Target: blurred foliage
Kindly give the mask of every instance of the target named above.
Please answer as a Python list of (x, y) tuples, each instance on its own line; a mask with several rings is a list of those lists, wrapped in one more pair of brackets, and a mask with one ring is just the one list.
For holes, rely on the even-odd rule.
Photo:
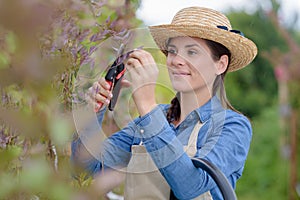
[[(254, 61), (247, 67), (234, 73), (229, 73), (226, 79), (226, 84), (228, 97), (234, 106), (249, 117), (254, 117), (260, 114), (263, 109), (274, 103), (274, 99), (277, 99), (278, 95), (278, 84), (274, 72), (275, 66), (266, 58), (265, 53), (273, 51), (275, 49), (279, 51), (279, 55), (289, 51), (289, 47), (277, 28), (274, 25), (270, 19), (267, 11), (262, 8), (258, 8), (258, 10), (252, 14), (249, 14), (245, 12), (237, 11), (231, 11), (228, 16), (233, 25), (233, 28), (238, 27), (245, 33), (246, 37), (250, 38), (257, 44), (258, 50), (258, 54)], [(292, 25), (286, 28), (294, 37), (295, 41), (300, 41), (299, 30), (295, 29)], [(298, 98), (299, 93), (294, 91), (292, 93), (297, 100), (292, 100), (292, 104), (298, 103)], [(277, 1), (273, 1), (274, 10), (278, 10), (280, 6)], [(291, 87), (292, 90), (295, 87)]]
[(0, 199), (93, 199), (93, 193), (86, 192), (92, 181), (84, 175), (80, 176), (76, 179), (72, 179), (69, 161), (70, 151), (68, 145), (74, 129), (71, 113), (73, 97), (74, 84), (78, 69), (84, 65), (95, 66), (93, 54), (97, 49), (101, 42), (111, 36), (128, 29), (138, 26), (140, 21), (135, 18), (135, 11), (139, 5), (139, 0), (129, 1), (116, 0), (112, 1), (100, 0), (91, 1), (87, 0), (53, 1), (30, 0), (26, 1), (10, 0), (12, 1), (0, 1), (0, 89), (1, 93), (0, 124)]
[(252, 121), (253, 131), (253, 138), (249, 154), (242, 177), (238, 182), (236, 192), (239, 199), (246, 200), (250, 200), (254, 199), (261, 200), (267, 199), (278, 200), (287, 199), (288, 195), (288, 175), (289, 163), (288, 158), (286, 155), (286, 146), (282, 146), (282, 140), (285, 136), (280, 127), (280, 120), (278, 114), (278, 109), (274, 106), (266, 108), (259, 116), (254, 117)]
[[(243, 178), (238, 184), (238, 188), (237, 192), (241, 199), (287, 199), (296, 189), (291, 187), (290, 176), (298, 176), (294, 179), (299, 180), (299, 176), (300, 169), (299, 162), (300, 156), (296, 153), (300, 151), (299, 144), (295, 153), (298, 161), (292, 165), (296, 165), (298, 174), (291, 175), (291, 142), (292, 120), (291, 113), (298, 113), (298, 117), (294, 128), (298, 137), (296, 143), (300, 143), (299, 110), (300, 83), (299, 58), (300, 39), (299, 35), (300, 31), (291, 24), (287, 25), (279, 23), (278, 12), (281, 6), (276, 0), (272, 1), (273, 10), (266, 10), (260, 7), (254, 14), (249, 14), (242, 12), (233, 11), (228, 15), (233, 25), (240, 28), (244, 32), (246, 36), (252, 39), (258, 46), (258, 55), (254, 61), (246, 68), (237, 72), (228, 75), (226, 80), (227, 92), (229, 98), (233, 105), (253, 120), (254, 132), (253, 140)], [(278, 67), (282, 67), (286, 70), (288, 79), (282, 77), (275, 73)], [(286, 84), (288, 90), (288, 94), (278, 93), (279, 87), (283, 88), (282, 84)]]
[(275, 46), (284, 49), (288, 49), (284, 42), (284, 41), (262, 10), (259, 10), (251, 15), (244, 12), (233, 12), (228, 15), (233, 25), (240, 28), (248, 38), (252, 39), (257, 44), (258, 50), (258, 54), (254, 62), (245, 68), (234, 73), (229, 73), (226, 80), (227, 93), (230, 100), (235, 107), (248, 116), (253, 117), (260, 114), (263, 109), (273, 103), (272, 101), (277, 98), (277, 82), (275, 78), (273, 67), (269, 61), (262, 56), (262, 52), (271, 50)]

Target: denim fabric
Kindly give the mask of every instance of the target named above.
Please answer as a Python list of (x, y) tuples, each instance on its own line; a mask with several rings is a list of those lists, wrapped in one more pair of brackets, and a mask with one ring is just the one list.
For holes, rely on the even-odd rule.
[[(126, 166), (130, 158), (131, 146), (142, 141), (161, 173), (166, 179), (175, 195), (179, 199), (191, 199), (198, 196), (206, 191), (210, 191), (214, 200), (223, 199), (219, 190), (210, 176), (204, 170), (195, 168), (190, 159), (183, 149), (183, 145), (187, 144), (190, 135), (194, 126), (199, 120), (204, 124), (199, 132), (197, 144), (197, 152), (195, 156), (203, 158), (211, 162), (219, 168), (225, 175), (235, 189), (236, 182), (241, 176), (250, 145), (252, 134), (251, 124), (247, 118), (241, 114), (228, 109), (224, 109), (217, 97), (213, 97), (212, 99), (202, 106), (190, 113), (182, 123), (176, 127), (166, 121), (166, 112), (170, 105), (159, 105), (146, 115), (135, 119), (124, 128), (107, 139), (103, 144), (101, 151), (101, 157), (105, 166), (111, 168), (122, 167)], [(99, 159), (77, 160), (77, 149), (81, 147), (80, 137), (72, 142), (72, 154), (71, 159), (84, 165), (89, 172), (94, 174), (100, 171), (102, 161)], [(101, 124), (103, 119), (103, 111), (98, 116), (99, 123)]]

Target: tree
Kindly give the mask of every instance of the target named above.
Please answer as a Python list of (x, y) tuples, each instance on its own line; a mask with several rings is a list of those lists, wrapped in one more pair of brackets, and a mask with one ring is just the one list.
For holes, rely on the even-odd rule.
[[(290, 200), (296, 199), (297, 175), (297, 144), (299, 141), (299, 136), (296, 136), (300, 129), (299, 125), (300, 107), (300, 102), (299, 98), (300, 94), (300, 65), (299, 67), (300, 59), (299, 57), (300, 53), (300, 46), (289, 31), (279, 23), (278, 9), (272, 9), (267, 13), (271, 21), (285, 41), (288, 46), (288, 50), (284, 52), (279, 49), (278, 47), (274, 47), (271, 52), (266, 52), (265, 56), (273, 65), (277, 76), (277, 80), (279, 85), (279, 100), (281, 112), (281, 116), (282, 126), (290, 132), (289, 144), (291, 153), (290, 154)], [(273, 1), (273, 8), (279, 7), (280, 5)]]

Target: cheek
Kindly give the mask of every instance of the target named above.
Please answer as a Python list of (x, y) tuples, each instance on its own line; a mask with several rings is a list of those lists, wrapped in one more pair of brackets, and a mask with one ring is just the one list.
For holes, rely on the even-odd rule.
[(168, 57), (167, 55), (166, 59), (166, 63), (167, 67), (170, 67), (172, 62), (172, 60), (169, 55)]
[(203, 80), (208, 83), (213, 81), (215, 79), (216, 75), (216, 69), (215, 65), (214, 65), (210, 62), (202, 62), (200, 65), (200, 63), (193, 65), (193, 70), (196, 75)]

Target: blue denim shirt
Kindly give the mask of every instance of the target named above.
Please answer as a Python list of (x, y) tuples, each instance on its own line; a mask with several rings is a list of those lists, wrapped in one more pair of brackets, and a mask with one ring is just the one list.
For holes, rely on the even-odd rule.
[[(131, 154), (131, 146), (139, 143), (142, 141), (161, 173), (167, 181), (177, 198), (182, 199), (192, 199), (209, 190), (214, 200), (223, 199), (219, 190), (211, 177), (206, 172), (201, 169), (195, 168), (191, 160), (184, 151), (183, 145), (187, 145), (188, 140), (194, 126), (199, 120), (204, 124), (199, 132), (197, 144), (197, 152), (195, 157), (203, 158), (211, 162), (219, 168), (228, 179), (234, 189), (236, 182), (241, 176), (250, 145), (252, 134), (252, 130), (249, 120), (243, 115), (228, 109), (224, 109), (217, 97), (213, 97), (209, 102), (190, 113), (182, 123), (176, 127), (172, 124), (169, 124), (166, 118), (166, 112), (170, 105), (159, 105), (146, 115), (135, 119), (124, 128), (111, 136), (102, 144), (101, 155), (97, 159), (81, 160), (76, 159), (77, 151), (81, 144), (80, 139), (74, 140), (72, 144), (72, 154), (71, 159), (84, 165), (85, 169), (94, 174), (99, 172), (102, 167), (102, 163), (107, 167), (113, 168), (117, 166), (126, 166), (129, 161)], [(104, 110), (98, 116), (99, 122), (102, 122)]]

